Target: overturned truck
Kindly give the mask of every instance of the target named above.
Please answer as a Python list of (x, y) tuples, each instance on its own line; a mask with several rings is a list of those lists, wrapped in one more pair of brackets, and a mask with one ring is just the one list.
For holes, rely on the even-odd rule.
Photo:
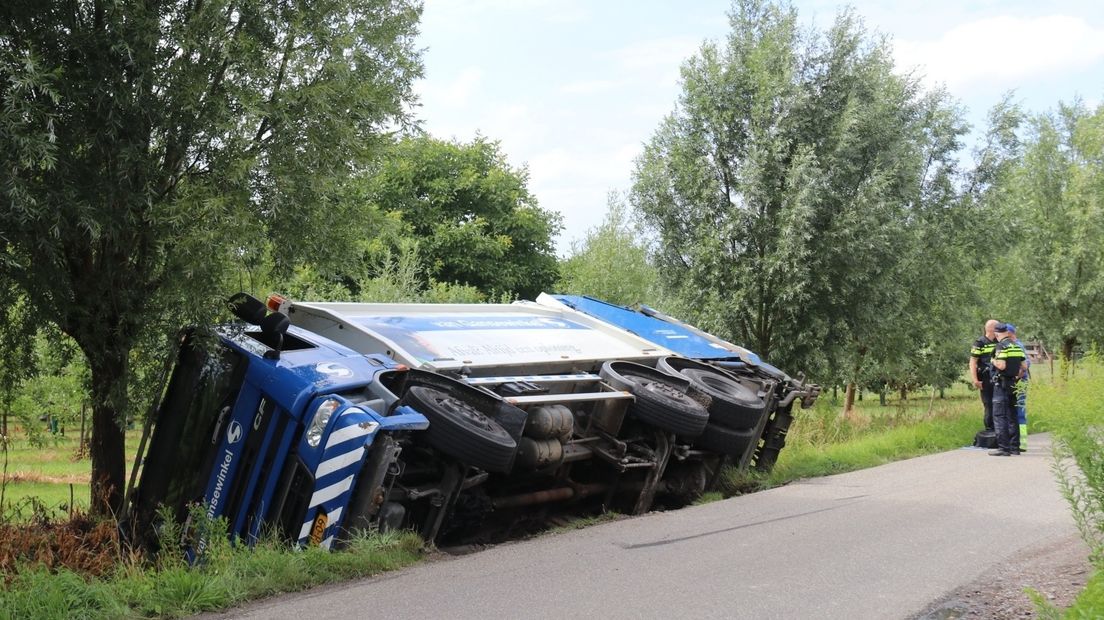
[(167, 515), (183, 523), (198, 504), (210, 518), (225, 518), (232, 537), (250, 544), (267, 528), (298, 544), (338, 547), (357, 531), (409, 528), (440, 544), (494, 541), (538, 527), (554, 516), (611, 510), (633, 514), (688, 503), (711, 486), (725, 464), (769, 470), (783, 445), (794, 405), (811, 406), (820, 390), (761, 361), (752, 353), (648, 308), (633, 310), (582, 297), (541, 295), (536, 301), (507, 304), (374, 304), (290, 302), (273, 295), (266, 304), (241, 293), (229, 301), (242, 323), (220, 327), (215, 338), (185, 331), (145, 449), (141, 449), (128, 496), (127, 526), (138, 539), (152, 541), (159, 520)]

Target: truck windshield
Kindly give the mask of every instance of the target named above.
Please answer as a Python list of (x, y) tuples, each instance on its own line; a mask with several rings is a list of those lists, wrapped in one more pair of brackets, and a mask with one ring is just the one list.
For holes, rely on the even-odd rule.
[(228, 418), (239, 393), (247, 364), (243, 356), (218, 343), (209, 343), (210, 351), (196, 338), (190, 336), (182, 346), (156, 420), (156, 426), (144, 464), (144, 471), (138, 500), (140, 517), (150, 519), (159, 504), (171, 507), (180, 523), (185, 517), (188, 503), (200, 500), (212, 467), (214, 453), (218, 447), (221, 429)]

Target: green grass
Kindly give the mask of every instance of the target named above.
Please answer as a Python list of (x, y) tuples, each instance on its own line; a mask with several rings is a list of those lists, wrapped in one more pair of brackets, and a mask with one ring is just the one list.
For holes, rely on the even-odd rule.
[[(4, 482), (4, 500), (0, 513), (11, 519), (19, 520), (25, 517), (27, 512), (25, 508), (32, 498), (38, 504), (60, 515), (68, 513), (72, 509), (87, 509), (90, 502), (90, 484), (91, 461), (86, 453), (83, 458), (78, 458), (79, 433), (70, 430), (67, 435), (44, 435), (45, 445), (40, 447), (32, 445), (21, 428), (15, 427), (6, 455), (0, 454), (0, 468), (5, 455), (7, 459), (6, 475)], [(127, 476), (140, 438), (140, 431), (127, 431)]]
[(711, 491), (703, 494), (696, 500), (693, 503), (693, 505), (701, 505), (710, 503), (724, 499), (724, 494), (719, 491)]
[(0, 619), (37, 618), (41, 619), (179, 617), (231, 607), (242, 602), (277, 593), (294, 591), (332, 582), (368, 576), (414, 563), (422, 556), (423, 542), (413, 533), (363, 536), (353, 541), (347, 550), (332, 552), (316, 548), (293, 551), (278, 543), (264, 542), (251, 549), (214, 544), (206, 561), (196, 566), (170, 561), (151, 567), (136, 561), (124, 562), (113, 575), (104, 579), (88, 579), (66, 570), (54, 572), (44, 567), (23, 567), (6, 588), (0, 588)]
[(932, 397), (931, 392), (912, 393), (903, 401), (896, 395), (890, 396), (883, 407), (876, 397), (856, 402), (854, 412), (845, 418), (842, 413), (842, 398), (834, 402), (830, 392), (823, 394), (814, 407), (807, 410), (797, 409), (786, 444), (770, 474), (742, 473), (730, 468), (725, 473), (723, 488), (728, 495), (781, 485), (795, 480), (857, 470), (907, 458), (959, 448), (971, 444), (975, 433), (982, 428), (982, 406), (977, 392), (959, 386), (946, 391), (946, 398)]

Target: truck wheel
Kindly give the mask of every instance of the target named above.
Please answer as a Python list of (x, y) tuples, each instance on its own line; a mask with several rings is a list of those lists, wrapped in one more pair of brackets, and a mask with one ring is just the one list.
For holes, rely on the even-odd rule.
[(734, 430), (709, 423), (702, 434), (694, 441), (693, 446), (702, 450), (737, 457), (741, 457), (756, 439), (754, 429)]
[(712, 401), (709, 411), (711, 424), (733, 429), (755, 428), (766, 411), (766, 397), (754, 389), (720, 373), (705, 369), (691, 368), (684, 368), (677, 371), (687, 378), (697, 387), (709, 395)]
[(628, 411), (642, 421), (662, 430), (683, 437), (691, 438), (696, 437), (704, 430), (710, 415), (697, 400), (675, 386), (643, 372), (636, 373), (626, 364), (620, 364), (616, 370), (608, 362), (603, 369), (604, 376), (613, 379), (615, 383), (626, 385), (628, 391), (634, 395), (635, 401)]
[(496, 422), (467, 403), (454, 397), (443, 391), (426, 386), (412, 386), (407, 393), (406, 398), (408, 404), (427, 417), (430, 423), (425, 433), (426, 440), (432, 447), (464, 464), (491, 472), (506, 473), (511, 469), (517, 448), (515, 440)]

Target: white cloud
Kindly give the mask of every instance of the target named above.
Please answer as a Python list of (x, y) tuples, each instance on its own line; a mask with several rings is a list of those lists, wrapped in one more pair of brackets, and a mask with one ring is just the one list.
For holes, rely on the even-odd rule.
[(603, 185), (607, 189), (616, 189), (627, 180), (634, 158), (640, 153), (642, 146), (634, 143), (593, 148), (593, 145), (582, 145), (572, 148), (555, 148), (534, 154), (528, 160), (531, 176), (534, 183), (561, 183), (566, 179), (577, 180), (588, 185)]
[(583, 80), (579, 81), (570, 82), (561, 86), (559, 91), (565, 94), (584, 94), (582, 95), (596, 94), (613, 91), (624, 85), (624, 80)]
[(635, 42), (627, 46), (603, 54), (613, 58), (622, 69), (632, 71), (646, 71), (663, 70), (667, 73), (674, 72), (676, 76), (678, 69), (682, 62), (699, 50), (704, 39), (692, 37), (666, 37)]
[(559, 147), (536, 153), (528, 159), (530, 174), (530, 189), (544, 207), (564, 214), (564, 228), (557, 244), (558, 251), (566, 256), (572, 242), (583, 237), (588, 229), (595, 227), (602, 221), (607, 210), (607, 196), (611, 190), (623, 190), (628, 187), (634, 158), (641, 152), (641, 145), (633, 142), (619, 144), (609, 143), (599, 149), (586, 144), (568, 148)]
[(483, 71), (478, 67), (470, 66), (463, 69), (450, 81), (444, 83), (430, 79), (423, 79), (416, 83), (415, 88), (422, 102), (441, 107), (461, 107), (467, 105), (471, 97), (481, 86), (483, 78)]
[(938, 39), (921, 41), (897, 40), (894, 46), (898, 65), (904, 70), (917, 69), (930, 83), (945, 83), (950, 87), (966, 87), (979, 83), (1015, 87), (1018, 80), (1090, 67), (1104, 58), (1104, 28), (1095, 27), (1082, 18), (1063, 15), (1053, 15), (1034, 18), (1016, 17), (1004, 15), (965, 23), (948, 30)]

